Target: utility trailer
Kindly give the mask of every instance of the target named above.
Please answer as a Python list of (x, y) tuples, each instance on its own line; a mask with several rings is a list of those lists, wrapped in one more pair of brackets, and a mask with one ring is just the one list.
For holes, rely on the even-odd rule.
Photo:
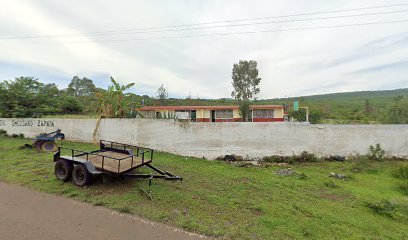
[[(182, 178), (165, 171), (163, 171), (151, 165), (153, 160), (154, 150), (149, 148), (103, 140), (100, 140), (99, 146), (99, 150), (89, 152), (71, 148), (62, 147), (58, 147), (58, 151), (54, 154), (55, 172), (57, 179), (64, 181), (72, 179), (75, 184), (79, 186), (84, 186), (90, 184), (94, 175), (108, 175), (121, 176), (133, 178), (148, 178), (150, 182), (154, 178), (161, 178), (167, 180), (182, 180)], [(132, 170), (145, 166), (156, 172), (156, 174), (148, 174), (132, 173)], [(68, 155), (62, 155), (62, 153), (68, 153)]]

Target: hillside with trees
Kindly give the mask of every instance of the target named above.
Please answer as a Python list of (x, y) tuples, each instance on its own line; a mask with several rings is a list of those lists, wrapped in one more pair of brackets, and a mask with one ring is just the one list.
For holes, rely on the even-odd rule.
[[(106, 90), (96, 87), (91, 79), (74, 76), (67, 88), (61, 90), (54, 84), (46, 84), (33, 77), (19, 77), (13, 80), (0, 81), (0, 117), (47, 117), (54, 116), (63, 117), (67, 116), (84, 117), (96, 117), (100, 115), (101, 100), (105, 105), (112, 106), (108, 103), (102, 101), (118, 101), (116, 98), (105, 97), (113, 92), (112, 88)], [(393, 90), (337, 93), (291, 98), (263, 99), (249, 100), (251, 104), (284, 104), (289, 106), (289, 113), (295, 120), (304, 121), (305, 114), (301, 111), (295, 113), (291, 108), (295, 100), (299, 101), (301, 106), (306, 106), (310, 108), (310, 122), (315, 123), (351, 123), (368, 124), (383, 123), (408, 124), (408, 88)], [(151, 106), (156, 105), (231, 105), (238, 104), (237, 100), (229, 98), (213, 99), (195, 99), (190, 97), (182, 99), (176, 98), (168, 98), (167, 90), (161, 85), (157, 95), (153, 97), (131, 93), (127, 93), (113, 106), (119, 106), (130, 111), (125, 113), (117, 114), (113, 117), (137, 117), (133, 110), (143, 105)], [(137, 83), (134, 88), (137, 92)]]

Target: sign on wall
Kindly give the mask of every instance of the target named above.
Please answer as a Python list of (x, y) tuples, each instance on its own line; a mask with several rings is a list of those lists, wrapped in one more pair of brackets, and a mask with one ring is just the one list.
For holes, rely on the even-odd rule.
[(4, 120), (0, 120), (0, 127), (55, 127), (54, 121), (53, 120), (33, 119), (6, 119)]
[(178, 119), (190, 119), (189, 112), (175, 112), (175, 117)]

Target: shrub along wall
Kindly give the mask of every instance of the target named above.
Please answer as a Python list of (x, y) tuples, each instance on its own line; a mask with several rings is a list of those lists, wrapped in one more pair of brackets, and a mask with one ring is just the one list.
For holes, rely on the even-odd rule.
[[(314, 125), (295, 123), (205, 123), (183, 123), (172, 120), (130, 119), (105, 119), (101, 122), (98, 138), (150, 147), (155, 149), (179, 154), (213, 159), (221, 155), (236, 154), (251, 158), (275, 155), (286, 155), (299, 154), (304, 151), (310, 152), (319, 155), (330, 155), (367, 154), (369, 145), (380, 144), (386, 150), (386, 154), (401, 157), (408, 157), (408, 125), (326, 125), (322, 124)], [(91, 142), (97, 119), (12, 119), (0, 118), (0, 129), (4, 129), (10, 134), (22, 133), (28, 137), (33, 137), (39, 133), (53, 131), (58, 128), (62, 129), (68, 140), (73, 140)]]

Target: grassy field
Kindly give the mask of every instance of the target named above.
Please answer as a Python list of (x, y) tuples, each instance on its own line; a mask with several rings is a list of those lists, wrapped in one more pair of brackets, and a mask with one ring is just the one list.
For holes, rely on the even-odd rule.
[[(52, 153), (39, 153), (31, 149), (18, 150), (19, 146), (32, 141), (28, 139), (7, 138), (0, 136), (0, 180), (25, 186), (41, 191), (52, 193), (102, 206), (180, 227), (187, 230), (225, 239), (408, 239), (408, 194), (400, 187), (402, 182), (394, 176), (396, 169), (406, 163), (399, 161), (369, 162), (323, 162), (296, 164), (291, 166), (298, 174), (287, 176), (276, 175), (276, 171), (282, 167), (273, 166), (265, 168), (259, 167), (241, 167), (221, 162), (179, 156), (158, 152), (155, 156), (154, 165), (184, 177), (183, 182), (169, 182), (161, 180), (154, 180), (151, 189), (152, 201), (141, 189), (149, 189), (147, 180), (108, 179), (100, 180), (89, 186), (80, 188), (68, 183), (57, 181), (53, 173)], [(96, 149), (96, 145), (68, 142), (63, 145), (87, 150)], [(347, 180), (342, 180), (328, 177), (331, 172), (347, 174)]]

